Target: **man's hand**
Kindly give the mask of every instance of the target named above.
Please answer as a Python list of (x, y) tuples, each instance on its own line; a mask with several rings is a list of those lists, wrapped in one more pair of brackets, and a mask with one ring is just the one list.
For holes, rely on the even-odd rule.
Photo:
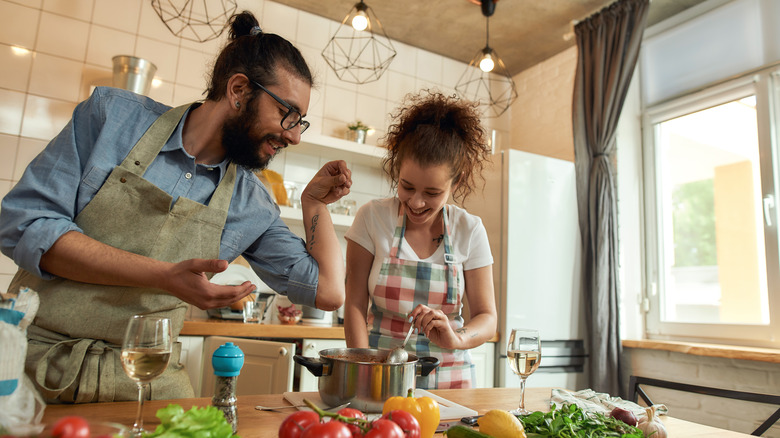
[(227, 269), (229, 263), (225, 260), (205, 259), (190, 259), (172, 265), (166, 274), (165, 281), (162, 288), (178, 298), (203, 310), (213, 308), (226, 307), (250, 294), (256, 288), (251, 282), (246, 281), (240, 285), (231, 286), (214, 284), (209, 281), (206, 273), (218, 273)]
[(302, 196), (302, 203), (307, 199), (319, 201), (325, 204), (329, 204), (338, 200), (350, 193), (350, 188), (352, 184), (351, 173), (343, 159), (326, 163), (315, 175), (304, 190)]

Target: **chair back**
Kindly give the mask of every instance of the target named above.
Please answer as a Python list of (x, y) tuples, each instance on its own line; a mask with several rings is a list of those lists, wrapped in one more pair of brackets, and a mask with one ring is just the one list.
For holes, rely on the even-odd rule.
[[(631, 375), (629, 382), (629, 399), (634, 402), (637, 402), (639, 396), (649, 406), (654, 404), (640, 385), (644, 385), (700, 394), (705, 395), (776, 405), (780, 406), (780, 396), (758, 393), (747, 392), (694, 385), (658, 379), (649, 378)], [(756, 429), (750, 434), (754, 436), (760, 436), (776, 423), (780, 418), (780, 407)]]

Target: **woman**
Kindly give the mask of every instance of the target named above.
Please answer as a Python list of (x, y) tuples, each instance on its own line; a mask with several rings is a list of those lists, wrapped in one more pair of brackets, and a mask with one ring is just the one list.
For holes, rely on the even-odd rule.
[[(389, 349), (399, 346), (410, 327), (410, 318), (418, 333), (407, 342), (406, 350), (420, 357), (431, 356), (440, 358), (440, 365), (434, 373), (416, 380), (419, 388), (470, 388), (474, 379), (474, 368), (467, 350), (479, 346), (495, 334), (496, 316), (492, 272), (493, 261), (486, 232), (480, 218), (446, 202), (451, 198), (462, 201), (471, 193), (490, 153), (475, 105), (437, 93), (429, 92), (409, 97), (396, 116), (386, 138), (388, 153), (384, 161), (384, 168), (397, 192), (397, 197), (371, 201), (361, 208), (347, 234), (347, 267), (345, 317), (345, 333), (348, 347)], [(465, 326), (461, 312), (464, 297), (469, 301), (470, 319)]]

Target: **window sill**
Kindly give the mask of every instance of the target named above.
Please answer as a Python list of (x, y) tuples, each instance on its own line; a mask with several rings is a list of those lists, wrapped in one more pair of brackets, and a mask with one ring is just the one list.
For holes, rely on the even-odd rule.
[(680, 342), (661, 340), (623, 340), (621, 345), (625, 348), (632, 348), (658, 350), (662, 350), (700, 356), (716, 357), (741, 360), (748, 360), (775, 363), (780, 364), (780, 349), (760, 348), (726, 345)]

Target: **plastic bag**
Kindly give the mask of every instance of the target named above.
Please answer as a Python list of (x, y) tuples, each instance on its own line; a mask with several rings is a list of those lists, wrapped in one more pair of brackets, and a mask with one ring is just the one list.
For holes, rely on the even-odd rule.
[(27, 288), (21, 288), (18, 294), (0, 294), (0, 413), (0, 434), (27, 435), (40, 433), (44, 426), (41, 422), (45, 407), (44, 401), (24, 372), (24, 366), (27, 348), (26, 330), (34, 318), (39, 306), (39, 299), (37, 293)]

